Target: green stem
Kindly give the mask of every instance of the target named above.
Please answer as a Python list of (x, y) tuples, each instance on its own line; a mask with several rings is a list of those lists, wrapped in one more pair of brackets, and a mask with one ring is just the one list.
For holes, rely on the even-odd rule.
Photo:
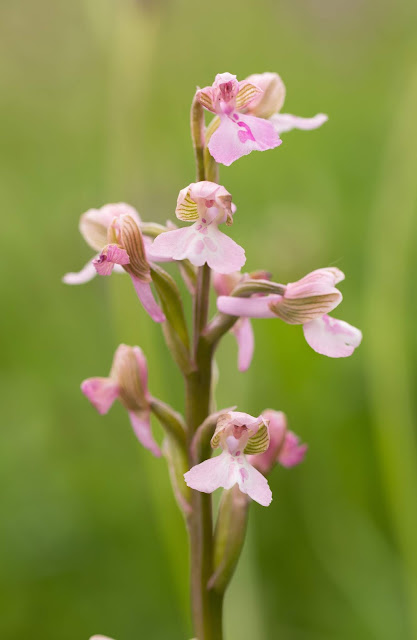
[[(191, 596), (194, 630), (197, 640), (222, 640), (222, 595), (208, 589), (208, 583), (213, 571), (213, 532), (211, 495), (192, 491), (191, 502), (192, 510), (187, 519), (190, 543), (191, 581)], [(212, 359), (213, 349), (200, 337), (207, 321), (209, 300), (210, 270), (206, 265), (199, 269), (194, 309), (194, 359), (195, 369), (186, 378), (186, 418), (190, 466), (196, 464), (192, 452), (192, 439), (197, 429), (207, 417), (210, 411)]]

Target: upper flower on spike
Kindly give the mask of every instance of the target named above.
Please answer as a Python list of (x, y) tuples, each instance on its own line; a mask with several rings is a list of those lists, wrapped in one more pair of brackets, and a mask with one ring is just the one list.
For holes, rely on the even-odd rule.
[(147, 365), (145, 356), (139, 347), (132, 347), (121, 344), (115, 353), (109, 377), (105, 378), (89, 378), (82, 383), (81, 390), (101, 415), (107, 413), (116, 399), (119, 399), (128, 412), (135, 433), (140, 442), (156, 456), (160, 456), (161, 452), (152, 435), (150, 421), (150, 407), (151, 397), (148, 390), (147, 377)]
[(221, 273), (230, 273), (240, 269), (245, 262), (245, 251), (230, 238), (218, 230), (218, 225), (225, 222), (230, 225), (233, 221), (233, 214), (235, 210), (230, 194), (223, 186), (206, 181), (191, 184), (179, 192), (175, 215), (181, 220), (195, 222), (191, 227), (172, 230), (160, 234), (153, 242), (152, 251), (162, 257), (177, 260), (183, 260), (187, 258), (196, 266), (201, 266), (206, 263), (213, 269)]
[(96, 636), (91, 637), (90, 640), (112, 640), (112, 639), (106, 636), (98, 635), (94, 635)]
[(287, 430), (287, 420), (285, 414), (282, 412), (271, 410), (265, 410), (262, 415), (265, 419), (269, 421), (269, 430), (270, 440), (268, 449), (259, 456), (249, 456), (250, 463), (266, 476), (277, 463), (287, 468), (297, 465), (303, 461), (308, 448), (306, 444), (300, 445), (298, 437), (292, 432)]
[(311, 118), (298, 117), (290, 114), (285, 114), (279, 113), (284, 103), (286, 92), (285, 86), (280, 76), (276, 73), (266, 72), (266, 73), (250, 75), (245, 82), (256, 84), (263, 91), (248, 103), (245, 109), (245, 113), (267, 119), (273, 126), (278, 135), (294, 129), (311, 130), (319, 127), (328, 120), (327, 115), (320, 113)]
[(209, 151), (216, 161), (228, 166), (237, 159), (255, 150), (261, 151), (274, 148), (280, 145), (281, 141), (272, 124), (262, 119), (249, 115), (243, 115), (244, 111), (263, 91), (254, 83), (246, 81), (237, 82), (236, 76), (229, 73), (223, 73), (216, 76), (214, 84), (210, 87), (206, 87), (197, 91), (196, 96), (202, 106), (221, 117), (219, 127), (213, 133), (208, 144)]
[(278, 317), (290, 324), (302, 324), (305, 337), (309, 345), (317, 352), (330, 357), (345, 357), (351, 355), (356, 347), (361, 343), (362, 335), (359, 330), (344, 322), (329, 317), (327, 313), (334, 309), (342, 300), (342, 295), (334, 286), (344, 278), (344, 274), (338, 269), (333, 268), (315, 270), (299, 281), (286, 285), (284, 295), (275, 294), (248, 298), (247, 299), (229, 296), (220, 296), (217, 301), (218, 309), (222, 312), (231, 315), (246, 317), (269, 318)]
[(268, 421), (262, 416), (255, 418), (245, 413), (232, 411), (221, 416), (218, 421), (216, 429), (211, 441), (212, 448), (222, 447), (222, 453), (195, 466), (184, 475), (187, 485), (196, 490), (207, 493), (211, 493), (218, 488), (222, 487), (228, 490), (237, 483), (240, 490), (263, 506), (267, 506), (271, 503), (272, 495), (266, 479), (248, 461), (246, 454), (260, 454), (267, 450), (269, 444)]

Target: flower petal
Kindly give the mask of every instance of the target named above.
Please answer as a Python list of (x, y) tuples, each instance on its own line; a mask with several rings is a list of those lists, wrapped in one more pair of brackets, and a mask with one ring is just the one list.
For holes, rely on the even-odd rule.
[(161, 457), (161, 450), (155, 441), (151, 430), (150, 413), (143, 411), (129, 411), (129, 416), (134, 432), (140, 443), (156, 457)]
[(166, 318), (162, 310), (157, 303), (155, 299), (149, 282), (143, 282), (138, 278), (130, 274), (134, 286), (137, 294), (144, 308), (155, 322), (164, 322)]
[(248, 370), (252, 360), (254, 349), (254, 335), (252, 326), (249, 318), (240, 318), (232, 329), (238, 344), (238, 370), (242, 372)]
[(246, 80), (239, 82), (239, 89), (236, 98), (236, 107), (238, 111), (245, 109), (255, 98), (259, 98), (263, 93), (263, 91), (260, 87), (253, 83)]
[(269, 120), (273, 125), (276, 132), (280, 135), (293, 129), (308, 130), (312, 130), (320, 127), (328, 120), (328, 116), (324, 114), (317, 114), (313, 117), (309, 118), (305, 118), (287, 114), (278, 113), (271, 116)]
[(290, 468), (301, 463), (304, 459), (308, 448), (308, 444), (299, 445), (299, 438), (292, 432), (290, 431), (286, 433), (284, 442), (278, 456), (278, 461), (283, 467)]
[(261, 74), (254, 74), (248, 77), (246, 80), (258, 86), (263, 92), (254, 100), (249, 105), (248, 112), (259, 117), (268, 118), (280, 111), (284, 103), (286, 90), (283, 82), (281, 78), (277, 73), (266, 72)]
[(206, 233), (199, 233), (196, 223), (190, 227), (162, 233), (154, 241), (152, 247), (155, 252), (164, 257), (170, 257), (175, 260), (183, 260), (187, 258), (196, 266), (201, 266), (206, 263), (213, 269), (220, 273), (229, 273), (240, 269), (246, 261), (244, 249), (219, 230), (214, 223), (206, 228)]
[(197, 99), (203, 107), (212, 112), (215, 112), (215, 108), (213, 102), (213, 91), (211, 86), (207, 86), (202, 89), (198, 89), (196, 93)]
[(100, 414), (104, 414), (108, 412), (115, 400), (118, 398), (120, 390), (117, 382), (111, 378), (99, 377), (85, 379), (81, 385), (81, 391), (88, 399)]
[(238, 484), (241, 491), (263, 506), (269, 506), (272, 500), (272, 494), (266, 478), (245, 459), (244, 460), (239, 469), (239, 475)]
[(77, 285), (86, 283), (93, 279), (97, 273), (93, 261), (99, 257), (97, 256), (91, 260), (78, 272), (72, 272), (68, 273), (63, 276), (62, 281), (66, 284), (73, 285)]
[(324, 315), (323, 317), (315, 319), (303, 325), (304, 336), (308, 344), (317, 352), (323, 355), (336, 358), (350, 356), (359, 345), (362, 339), (362, 334), (360, 330), (343, 321)]
[(184, 478), (187, 485), (191, 488), (204, 493), (211, 493), (221, 487), (229, 489), (237, 482), (236, 471), (236, 466), (231, 455), (227, 452), (222, 452), (220, 455), (209, 459), (191, 468), (188, 472), (184, 474)]
[(220, 296), (217, 300), (217, 309), (223, 313), (234, 316), (258, 318), (275, 318), (276, 314), (271, 310), (270, 305), (275, 304), (281, 300), (282, 296), (276, 295), (270, 295), (266, 296), (249, 298), (242, 298), (230, 296)]
[(235, 160), (255, 150), (261, 151), (274, 148), (280, 145), (281, 141), (271, 122), (257, 117), (233, 113), (232, 116), (222, 115), (219, 127), (213, 134), (210, 139), (208, 146), (210, 153), (216, 161), (227, 166), (231, 165)]

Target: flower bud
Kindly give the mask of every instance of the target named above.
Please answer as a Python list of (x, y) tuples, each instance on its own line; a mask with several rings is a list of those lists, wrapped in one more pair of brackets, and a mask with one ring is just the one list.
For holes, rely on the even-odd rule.
[(252, 115), (266, 119), (270, 118), (274, 114), (280, 111), (284, 103), (286, 91), (285, 86), (281, 78), (277, 73), (266, 72), (261, 74), (256, 74), (250, 75), (247, 79), (248, 82), (252, 83), (260, 88), (263, 91), (253, 99), (248, 105), (246, 111)]

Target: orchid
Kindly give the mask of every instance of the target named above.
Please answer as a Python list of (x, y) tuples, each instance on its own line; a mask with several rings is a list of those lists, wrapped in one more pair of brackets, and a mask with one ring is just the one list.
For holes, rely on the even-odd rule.
[(332, 318), (326, 314), (333, 310), (342, 300), (342, 294), (334, 286), (345, 278), (344, 274), (337, 268), (325, 268), (313, 271), (300, 280), (286, 285), (284, 295), (275, 294), (246, 298), (227, 296), (220, 296), (217, 301), (218, 310), (226, 314), (247, 318), (271, 318), (278, 317), (289, 324), (302, 324), (305, 338), (307, 342), (316, 352), (334, 358), (350, 356), (363, 339), (360, 330), (343, 321)]
[(153, 252), (166, 259), (183, 260), (187, 258), (196, 266), (206, 265), (220, 273), (226, 274), (240, 269), (245, 262), (245, 252), (239, 245), (218, 229), (218, 225), (225, 222), (230, 225), (233, 221), (233, 214), (235, 210), (230, 193), (223, 186), (207, 181), (202, 181), (197, 183), (193, 183), (180, 191), (177, 202), (176, 217), (183, 221), (194, 221), (191, 227), (172, 230), (162, 233), (155, 239), (151, 248)]
[(286, 92), (285, 86), (281, 78), (277, 73), (266, 72), (261, 74), (252, 74), (245, 81), (256, 86), (262, 90), (245, 107), (245, 113), (262, 118), (267, 119), (273, 126), (277, 134), (280, 135), (293, 129), (310, 130), (315, 129), (323, 125), (328, 119), (327, 115), (320, 113), (310, 118), (300, 117), (285, 113), (280, 113), (282, 107), (284, 103)]
[(196, 97), (205, 109), (219, 116), (220, 122), (218, 127), (211, 136), (207, 146), (215, 161), (228, 166), (238, 159), (254, 150), (262, 151), (275, 148), (282, 143), (272, 123), (252, 115), (245, 115), (245, 111), (256, 97), (262, 94), (262, 89), (256, 84), (246, 80), (239, 82), (234, 74), (227, 73), (217, 74), (212, 86), (197, 90)]
[(106, 414), (118, 398), (128, 412), (132, 427), (140, 443), (157, 457), (161, 455), (160, 450), (152, 435), (150, 420), (151, 397), (148, 390), (147, 381), (148, 376), (146, 359), (141, 349), (137, 346), (133, 347), (121, 344), (115, 353), (109, 377), (97, 377), (85, 379), (81, 385), (81, 390), (100, 414)]
[(272, 500), (272, 495), (266, 479), (249, 461), (245, 454), (262, 453), (267, 450), (269, 444), (268, 421), (262, 416), (255, 418), (245, 413), (232, 411), (219, 418), (215, 432), (211, 440), (211, 447), (216, 448), (221, 447), (222, 453), (218, 456), (206, 460), (190, 469), (184, 476), (188, 486), (201, 492), (210, 493), (221, 487), (230, 490), (236, 483), (241, 491), (263, 506), (268, 506)]
[(99, 209), (91, 209), (81, 216), (79, 228), (81, 233), (86, 241), (92, 248), (100, 253), (87, 263), (79, 273), (69, 273), (64, 276), (63, 282), (67, 284), (82, 284), (92, 279), (96, 274), (108, 276), (114, 271), (127, 271), (131, 277), (136, 292), (145, 309), (155, 322), (163, 322), (166, 318), (155, 300), (151, 288), (150, 263), (165, 261), (162, 257), (153, 253), (150, 246), (151, 240), (140, 233), (140, 216), (134, 208), (124, 203), (106, 205)]
[(298, 436), (287, 429), (287, 419), (284, 413), (280, 411), (269, 410), (265, 410), (262, 415), (269, 424), (269, 437), (270, 437), (268, 449), (260, 455), (253, 456), (249, 456), (248, 461), (263, 474), (267, 475), (277, 463), (285, 467), (289, 468), (297, 465), (303, 461), (308, 448), (306, 444), (300, 444)]
[[(220, 224), (232, 225), (236, 209), (230, 193), (218, 181), (218, 162), (227, 165), (254, 150), (272, 149), (282, 144), (278, 134), (293, 128), (310, 129), (318, 127), (328, 118), (322, 114), (309, 119), (279, 113), (285, 97), (285, 88), (279, 75), (270, 73), (255, 75), (240, 82), (230, 73), (218, 74), (212, 86), (197, 90), (191, 105), (191, 135), (196, 163), (196, 180), (179, 192), (175, 211), (177, 219), (192, 224), (179, 229), (169, 221), (165, 227), (153, 222), (144, 224), (135, 209), (123, 202), (89, 210), (80, 217), (80, 232), (96, 254), (80, 272), (67, 274), (63, 282), (80, 285), (98, 274), (106, 277), (115, 271), (127, 272), (146, 311), (156, 322), (161, 322), (167, 348), (185, 381), (185, 416), (149, 393), (147, 363), (141, 348), (121, 344), (115, 352), (109, 376), (84, 379), (80, 389), (100, 414), (106, 414), (117, 399), (126, 409), (138, 441), (156, 457), (165, 457), (175, 498), (183, 514), (189, 534), (190, 552), (190, 585), (194, 636), (200, 640), (222, 639), (222, 603), (243, 547), (251, 501), (269, 507), (273, 497), (266, 476), (277, 463), (288, 468), (303, 462), (308, 447), (288, 428), (285, 413), (269, 409), (257, 417), (230, 407), (214, 413), (216, 373), (215, 352), (225, 334), (231, 330), (238, 344), (238, 370), (245, 371), (250, 367), (255, 346), (251, 318), (279, 318), (288, 324), (301, 324), (308, 344), (317, 352), (332, 357), (350, 356), (363, 338), (359, 329), (327, 315), (342, 302), (342, 295), (336, 286), (345, 276), (338, 268), (319, 269), (288, 285), (272, 282), (268, 271), (240, 272), (246, 261), (245, 250), (219, 229)], [(174, 277), (159, 266), (157, 262), (172, 262), (173, 272), (177, 268), (187, 286), (180, 289)], [(164, 435), (160, 449), (151, 432), (151, 413), (160, 422)], [(214, 524), (211, 493), (224, 488)], [(210, 319), (210, 303), (212, 287), (217, 295), (217, 311)], [(204, 108), (215, 116), (206, 128)], [(183, 305), (183, 296), (191, 294), (192, 304)], [(188, 323), (184, 309), (192, 309), (192, 319)], [(111, 640), (98, 634), (89, 640)], [(156, 302), (151, 285), (155, 287), (161, 306)], [(211, 458), (212, 449), (222, 450)]]

